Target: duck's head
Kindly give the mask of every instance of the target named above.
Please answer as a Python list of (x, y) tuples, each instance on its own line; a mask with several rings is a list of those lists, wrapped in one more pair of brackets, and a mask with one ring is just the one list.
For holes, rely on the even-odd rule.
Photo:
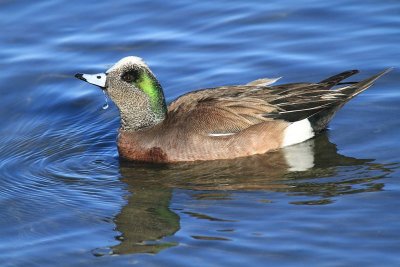
[(123, 130), (136, 130), (156, 124), (165, 118), (167, 110), (164, 96), (162, 88), (160, 84), (145, 62), (139, 57), (130, 56), (121, 59), (114, 65), (104, 73), (94, 74), (83, 74), (79, 73), (74, 76), (82, 80), (97, 86), (106, 91), (112, 100), (120, 110), (121, 118), (121, 126)]

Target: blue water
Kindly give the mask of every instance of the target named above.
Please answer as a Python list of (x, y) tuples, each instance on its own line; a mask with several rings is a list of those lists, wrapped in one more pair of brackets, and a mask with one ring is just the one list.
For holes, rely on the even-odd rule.
[[(400, 114), (399, 68), (400, 56), (400, 3), (396, 1), (224, 1), (106, 1), (0, 1), (0, 97), (0, 266), (252, 266), (397, 266), (400, 261), (400, 146), (399, 142)], [(119, 125), (118, 111), (113, 104), (103, 111), (104, 96), (98, 89), (73, 78), (76, 72), (96, 73), (104, 71), (120, 58), (134, 54), (145, 59), (164, 87), (168, 101), (194, 89), (230, 84), (241, 84), (263, 77), (283, 77), (279, 82), (318, 81), (346, 69), (361, 69), (358, 80), (388, 67), (397, 68), (381, 79), (370, 89), (346, 105), (333, 120), (327, 132), (304, 144), (314, 154), (312, 167), (297, 171), (287, 166), (282, 151), (243, 159), (167, 166), (153, 166), (120, 162), (115, 142)]]

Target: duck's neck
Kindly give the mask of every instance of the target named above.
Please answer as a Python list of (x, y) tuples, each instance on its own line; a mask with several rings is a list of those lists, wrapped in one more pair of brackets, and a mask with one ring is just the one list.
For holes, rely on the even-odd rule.
[(152, 113), (148, 110), (136, 109), (138, 110), (132, 109), (128, 111), (124, 111), (120, 110), (121, 124), (120, 131), (136, 131), (141, 130), (145, 128), (151, 127), (163, 121), (166, 117), (166, 113)]
[[(162, 87), (158, 81), (151, 72), (145, 70), (146, 73), (143, 73), (140, 77), (135, 83), (136, 87), (141, 89), (142, 92), (146, 95), (146, 99), (145, 103), (140, 103), (140, 105), (135, 105), (129, 106), (129, 108), (125, 110), (120, 109), (121, 117), (121, 130), (130, 131), (136, 131), (145, 128), (153, 126), (159, 123), (165, 119), (167, 114), (167, 107)], [(132, 99), (141, 99), (133, 97)]]

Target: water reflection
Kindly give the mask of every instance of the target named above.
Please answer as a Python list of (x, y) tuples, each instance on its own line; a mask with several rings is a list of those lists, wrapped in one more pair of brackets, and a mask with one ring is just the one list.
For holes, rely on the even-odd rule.
[[(291, 204), (318, 205), (331, 203), (333, 198), (340, 195), (382, 190), (384, 184), (378, 180), (391, 172), (390, 166), (385, 166), (376, 162), (372, 159), (358, 159), (338, 154), (336, 145), (330, 143), (326, 133), (312, 140), (291, 148), (267, 154), (231, 160), (190, 163), (186, 163), (175, 165), (150, 165), (125, 162), (121, 162), (120, 169), (123, 181), (128, 184), (129, 190), (132, 194), (129, 198), (128, 203), (114, 219), (121, 236), (117, 238), (122, 242), (111, 249), (114, 254), (145, 253), (156, 253), (161, 250), (177, 244), (163, 242), (161, 238), (173, 235), (180, 227), (178, 215), (169, 209), (170, 203), (174, 188), (180, 188), (200, 191), (195, 197), (201, 199), (207, 198), (221, 200), (229, 198), (229, 194), (235, 191), (262, 190), (285, 193), (288, 197), (295, 196), (306, 196), (306, 201), (292, 201)], [(219, 220), (204, 214), (189, 214), (193, 216), (212, 220)]]

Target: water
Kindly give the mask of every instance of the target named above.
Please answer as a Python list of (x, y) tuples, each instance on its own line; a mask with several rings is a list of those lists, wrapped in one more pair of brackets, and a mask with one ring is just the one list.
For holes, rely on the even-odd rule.
[[(396, 266), (400, 261), (399, 119), (400, 5), (398, 1), (245, 1), (194, 2), (186, 1), (107, 1), (54, 1), (0, 1), (0, 67), (1, 96), (0, 115), (0, 196), (1, 206), (0, 229), (0, 266), (241, 266), (283, 266)], [(193, 89), (228, 84), (241, 84), (263, 77), (284, 77), (278, 82), (317, 81), (347, 69), (361, 69), (360, 79), (391, 66), (397, 68), (340, 111), (330, 125), (329, 131), (299, 146), (296, 159), (312, 152), (311, 165), (296, 169), (286, 163), (284, 151), (242, 159), (167, 166), (153, 166), (119, 161), (115, 143), (119, 122), (118, 113), (113, 103), (104, 111), (104, 97), (99, 89), (77, 80), (72, 76), (77, 72), (96, 73), (104, 71), (120, 58), (130, 55), (142, 56), (163, 84), (168, 101)]]

